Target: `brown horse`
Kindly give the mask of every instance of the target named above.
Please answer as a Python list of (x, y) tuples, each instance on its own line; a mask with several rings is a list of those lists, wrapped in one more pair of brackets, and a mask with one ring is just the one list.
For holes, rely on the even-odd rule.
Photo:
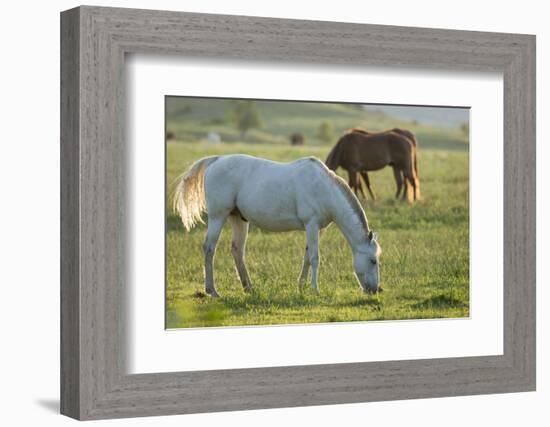
[[(378, 134), (387, 134), (394, 132), (402, 135), (409, 139), (415, 148), (414, 163), (414, 169), (418, 180), (419, 178), (417, 163), (417, 158), (416, 154), (417, 148), (417, 141), (415, 135), (406, 129), (394, 128), (389, 130), (378, 132)], [(370, 181), (368, 175), (367, 170), (363, 170), (358, 172), (364, 180), (370, 195), (375, 201), (375, 196), (370, 186)], [(358, 197), (360, 192), (364, 198), (365, 197), (360, 179), (355, 179), (352, 189)], [(354, 128), (349, 131), (369, 135), (375, 134), (377, 132), (371, 132), (361, 128)], [(403, 189), (405, 194), (407, 191), (407, 182), (405, 179)], [(396, 182), (398, 189), (401, 187), (396, 178)], [(399, 190), (398, 191), (395, 198), (399, 197)], [(351, 187), (351, 178), (349, 181)], [(404, 193), (403, 197), (405, 197)]]
[(358, 196), (359, 191), (365, 196), (357, 177), (358, 172), (363, 177), (371, 197), (375, 200), (375, 196), (371, 188), (367, 171), (378, 170), (388, 165), (392, 166), (397, 187), (396, 199), (400, 194), (403, 187), (402, 199), (406, 199), (408, 191), (407, 183), (410, 183), (413, 189), (414, 200), (419, 199), (419, 184), (416, 161), (416, 140), (413, 134), (406, 130), (396, 129), (377, 133), (373, 133), (360, 129), (353, 129), (341, 137), (329, 154), (325, 163), (330, 169), (335, 170), (340, 166), (348, 171), (350, 186)]

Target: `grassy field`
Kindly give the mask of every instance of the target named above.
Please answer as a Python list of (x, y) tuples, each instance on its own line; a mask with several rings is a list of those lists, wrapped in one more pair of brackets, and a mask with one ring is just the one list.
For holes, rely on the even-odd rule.
[[(453, 128), (428, 126), (422, 123), (399, 120), (381, 111), (375, 110), (366, 111), (356, 104), (301, 103), (278, 101), (263, 101), (256, 104), (257, 109), (262, 118), (262, 124), (260, 128), (248, 130), (245, 141), (263, 144), (275, 144), (288, 145), (290, 134), (297, 132), (303, 134), (308, 146), (319, 146), (325, 144), (317, 138), (318, 127), (323, 122), (328, 122), (332, 125), (335, 139), (349, 128), (360, 126), (375, 132), (400, 126), (414, 132), (421, 144), (423, 149), (466, 150), (468, 141), (463, 131), (459, 127)], [(169, 97), (166, 104), (167, 131), (173, 134), (178, 141), (197, 141), (205, 138), (207, 132), (217, 132), (225, 142), (237, 142), (243, 139), (234, 125), (226, 117), (231, 107), (231, 100), (217, 99), (185, 98)]]
[[(320, 241), (321, 260), (319, 276), (320, 295), (315, 295), (307, 286), (301, 293), (296, 286), (305, 244), (304, 232), (266, 233), (251, 226), (247, 247), (247, 264), (254, 288), (253, 294), (244, 294), (238, 280), (230, 251), (231, 232), (227, 224), (220, 239), (215, 260), (215, 279), (220, 298), (213, 300), (204, 295), (202, 242), (205, 234), (205, 225), (200, 225), (187, 234), (177, 218), (167, 209), (166, 298), (166, 328), (253, 325), (403, 319), (462, 317), (469, 316), (469, 213), (468, 144), (458, 130), (435, 129), (409, 124), (408, 128), (416, 131), (420, 145), (418, 160), (423, 201), (411, 204), (393, 200), (395, 186), (390, 168), (370, 174), (372, 185), (380, 200), (362, 202), (371, 228), (378, 232), (383, 253), (380, 260), (382, 294), (371, 296), (362, 293), (353, 274), (350, 249), (336, 226), (329, 226)], [(173, 142), (167, 146), (167, 183), (171, 182), (195, 160), (206, 155), (244, 153), (281, 161), (288, 161), (310, 155), (325, 159), (330, 146), (313, 145), (290, 147), (281, 135), (274, 134), (273, 141), (259, 144), (241, 143), (212, 144), (193, 142)], [(177, 111), (173, 112), (172, 128), (183, 127), (175, 132), (193, 139), (189, 122), (177, 120)], [(203, 126), (197, 121), (195, 127)]]

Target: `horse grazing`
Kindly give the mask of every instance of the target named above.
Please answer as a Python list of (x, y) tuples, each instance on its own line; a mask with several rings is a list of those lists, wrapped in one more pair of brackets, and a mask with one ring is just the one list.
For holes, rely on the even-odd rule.
[(250, 291), (252, 286), (244, 261), (246, 241), (250, 222), (263, 230), (276, 231), (305, 230), (307, 242), (298, 284), (301, 289), (308, 277), (310, 265), (312, 270), (311, 286), (318, 293), (319, 233), (333, 221), (337, 224), (352, 249), (354, 270), (361, 288), (366, 292), (377, 292), (379, 288), (379, 268), (378, 259), (381, 252), (376, 236), (369, 228), (366, 216), (358, 200), (343, 180), (332, 172), (317, 158), (305, 158), (289, 163), (280, 163), (244, 155), (227, 155), (202, 158), (197, 161), (179, 178), (173, 201), (174, 209), (188, 232), (197, 222), (202, 222), (201, 216), (203, 212), (208, 211), (207, 232), (203, 247), (205, 260), (205, 292), (213, 297), (219, 296), (214, 285), (213, 262), (217, 242), (224, 224), (228, 219), (232, 227), (232, 241), (231, 248), (239, 277), (245, 291)]
[[(378, 134), (384, 134), (386, 135), (392, 132), (400, 134), (409, 139), (415, 148), (414, 153), (414, 168), (418, 181), (419, 177), (417, 165), (417, 140), (414, 134), (408, 130), (399, 128), (394, 128), (389, 130), (378, 132)], [(365, 182), (367, 189), (374, 201), (376, 199), (370, 185), (370, 181), (366, 170), (359, 171), (359, 173)], [(357, 179), (352, 189), (358, 196), (360, 192), (364, 198), (365, 196), (362, 187), (360, 179)], [(371, 132), (361, 128), (354, 128), (349, 131), (352, 132), (362, 133), (368, 135), (372, 135), (376, 132)], [(403, 194), (404, 198), (408, 190), (407, 187), (407, 181), (404, 179)], [(399, 188), (400, 188), (399, 184), (396, 179), (396, 184), (398, 189), (395, 197), (398, 198), (400, 194)]]
[(416, 157), (416, 140), (413, 134), (408, 131), (395, 128), (389, 131), (373, 133), (360, 129), (354, 129), (342, 136), (330, 152), (325, 163), (332, 170), (336, 170), (339, 166), (348, 171), (349, 185), (358, 196), (360, 191), (364, 197), (364, 194), (356, 174), (361, 174), (374, 201), (375, 196), (371, 188), (367, 172), (381, 169), (388, 165), (392, 166), (397, 187), (395, 198), (398, 198), (403, 187), (402, 199), (408, 197), (408, 181), (413, 189), (414, 200), (420, 199), (420, 193)]

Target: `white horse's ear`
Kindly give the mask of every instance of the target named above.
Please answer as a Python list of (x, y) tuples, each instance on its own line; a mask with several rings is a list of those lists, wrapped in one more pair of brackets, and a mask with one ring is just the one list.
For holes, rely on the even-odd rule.
[(373, 233), (373, 239), (371, 240), (377, 241), (378, 239), (378, 233), (376, 232)]

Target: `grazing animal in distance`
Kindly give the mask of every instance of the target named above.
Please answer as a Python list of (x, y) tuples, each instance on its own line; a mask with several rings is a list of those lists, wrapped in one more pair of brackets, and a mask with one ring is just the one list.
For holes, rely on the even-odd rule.
[[(378, 132), (373, 132), (360, 128), (353, 128), (348, 132), (355, 132), (370, 135), (377, 133), (380, 134), (387, 134), (391, 132), (398, 133), (406, 137), (411, 141), (415, 148), (414, 163), (414, 167), (417, 179), (420, 180), (417, 165), (417, 154), (418, 146), (416, 136), (408, 130), (399, 128), (394, 128), (389, 130)], [(362, 177), (373, 200), (376, 199), (370, 185), (370, 181), (366, 169), (358, 172)], [(355, 194), (359, 196), (359, 191), (365, 198), (360, 179), (357, 179), (352, 189), (355, 193)], [(403, 188), (404, 193), (408, 192), (407, 185), (407, 181), (402, 178), (404, 183)], [(399, 191), (395, 196), (399, 198)], [(399, 186), (397, 180), (395, 185)]]
[(419, 182), (416, 164), (416, 138), (414, 141), (403, 133), (408, 131), (399, 130), (398, 132), (392, 130), (388, 131), (373, 133), (360, 129), (353, 129), (340, 138), (327, 157), (325, 163), (332, 171), (340, 167), (347, 170), (349, 186), (358, 194), (359, 190), (364, 195), (357, 176), (359, 173), (363, 178), (372, 198), (375, 199), (366, 171), (373, 171), (381, 169), (388, 165), (392, 167), (397, 187), (395, 198), (399, 198), (403, 188), (402, 198), (405, 199), (408, 195), (407, 183), (411, 183), (414, 201), (420, 198)]
[(290, 137), (290, 142), (292, 146), (304, 145), (305, 141), (304, 135), (300, 133), (293, 133)]
[(381, 252), (376, 235), (369, 227), (365, 213), (356, 197), (344, 181), (317, 159), (310, 157), (287, 163), (281, 163), (245, 155), (227, 155), (203, 158), (195, 162), (178, 180), (173, 201), (174, 210), (180, 217), (185, 228), (189, 231), (200, 219), (203, 212), (208, 212), (207, 232), (203, 247), (205, 263), (205, 292), (213, 297), (218, 296), (214, 281), (213, 262), (217, 242), (224, 223), (229, 220), (233, 232), (231, 248), (239, 277), (245, 291), (250, 291), (252, 286), (244, 260), (246, 241), (250, 222), (263, 230), (280, 232), (294, 230), (304, 230), (307, 242), (298, 284), (302, 288), (312, 267), (311, 286), (318, 293), (319, 233), (333, 222), (337, 224), (351, 248), (353, 269), (360, 286), (364, 292), (379, 292), (379, 256)]

